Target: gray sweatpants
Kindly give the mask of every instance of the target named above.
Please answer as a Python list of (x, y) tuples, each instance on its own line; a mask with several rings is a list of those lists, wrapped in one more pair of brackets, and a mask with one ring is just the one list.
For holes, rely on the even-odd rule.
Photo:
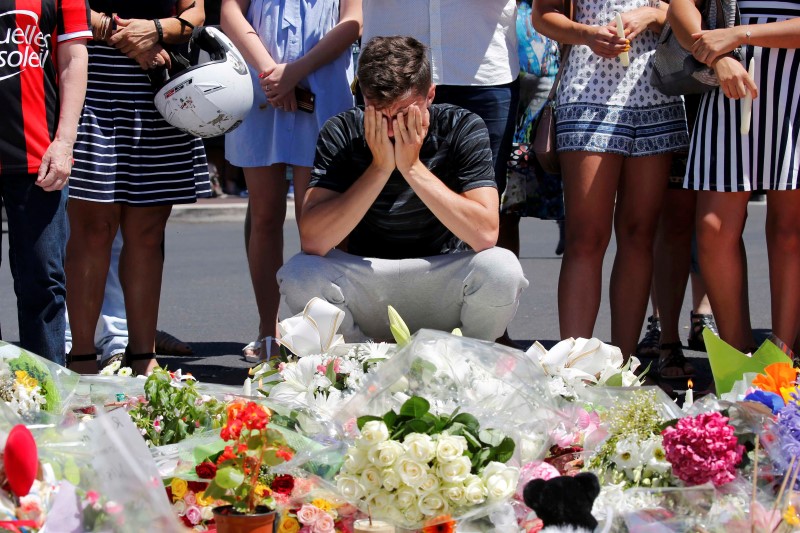
[(301, 312), (312, 297), (320, 297), (345, 311), (345, 317), (340, 330), (346, 342), (358, 342), (370, 338), (376, 340), (391, 340), (387, 309), (391, 304), (404, 320), (412, 333), (421, 328), (449, 331), (459, 326), (465, 336), (493, 341), (502, 335), (515, 314), (521, 293), (528, 285), (519, 262), (510, 251), (496, 247), (478, 253), (466, 252), (411, 259), (392, 260), (362, 257), (335, 250), (323, 257), (301, 253), (294, 256), (279, 270), (277, 276), (280, 289), (292, 314)]

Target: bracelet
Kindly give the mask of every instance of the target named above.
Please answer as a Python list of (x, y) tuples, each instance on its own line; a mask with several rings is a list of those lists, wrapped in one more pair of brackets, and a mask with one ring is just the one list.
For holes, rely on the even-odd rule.
[(162, 25), (159, 19), (155, 18), (153, 20), (158, 36), (158, 41), (157, 39), (158, 44), (164, 44), (164, 34)]
[(104, 41), (108, 39), (110, 35), (111, 25), (112, 20), (110, 16), (106, 14), (102, 14), (100, 21), (97, 28), (93, 28), (93, 39), (97, 41)]
[(749, 30), (747, 30), (745, 34), (746, 40), (746, 45), (749, 46), (750, 44), (751, 31)]

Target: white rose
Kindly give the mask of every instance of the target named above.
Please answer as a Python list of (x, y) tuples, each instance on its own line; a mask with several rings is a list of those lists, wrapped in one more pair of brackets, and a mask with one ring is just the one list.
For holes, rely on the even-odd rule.
[(466, 492), (464, 486), (459, 484), (452, 485), (446, 485), (442, 487), (442, 494), (449, 502), (451, 504), (455, 506), (460, 506), (466, 503)]
[(468, 504), (473, 505), (477, 505), (482, 503), (486, 500), (487, 490), (484, 484), (478, 476), (470, 475), (465, 481), (464, 485), (465, 499)]
[(381, 471), (382, 478), (383, 488), (388, 491), (393, 491), (398, 489), (402, 484), (399, 474), (394, 469), (388, 468)]
[(439, 490), (440, 482), (438, 477), (432, 473), (428, 473), (423, 481), (418, 488), (419, 493), (427, 493)]
[(416, 505), (403, 510), (403, 514), (405, 523), (410, 524), (415, 524), (420, 522), (424, 520), (424, 515)]
[(367, 503), (371, 509), (383, 509), (396, 507), (395, 501), (394, 497), (390, 494), (386, 492), (382, 491), (378, 491), (367, 497)]
[(352, 500), (356, 500), (361, 499), (364, 495), (364, 488), (357, 477), (350, 475), (339, 475), (336, 479), (337, 490), (347, 499)]
[(424, 482), (428, 472), (428, 467), (410, 459), (405, 457), (404, 457), (396, 461), (395, 468), (403, 483), (411, 487), (417, 488)]
[(462, 456), (467, 449), (467, 442), (465, 438), (460, 436), (441, 435), (438, 440), (436, 450), (436, 457), (441, 462), (451, 461)]
[(408, 456), (415, 461), (426, 464), (433, 460), (436, 454), (436, 445), (430, 436), (426, 434), (413, 433), (406, 436), (403, 443)]
[(357, 439), (357, 445), (365, 448), (369, 448), (380, 442), (388, 440), (389, 434), (386, 424), (383, 421), (373, 420), (365, 423), (361, 430), (361, 435), (359, 439)]
[(398, 508), (402, 510), (412, 506), (416, 506), (417, 500), (417, 496), (416, 492), (413, 488), (406, 486), (398, 488), (395, 494), (395, 501)]
[(377, 467), (373, 466), (368, 466), (361, 472), (360, 479), (361, 483), (365, 490), (369, 492), (379, 489), (383, 483), (381, 474)]
[(367, 451), (365, 449), (356, 447), (350, 447), (345, 456), (344, 466), (346, 473), (355, 474), (359, 474), (363, 468), (368, 465)]
[(510, 496), (515, 492), (519, 478), (519, 470), (516, 468), (508, 467), (501, 463), (497, 462), (490, 462), (484, 469), (481, 475), (484, 484), (487, 490), (487, 498), (494, 502), (502, 500)]
[(433, 493), (428, 493), (421, 496), (418, 502), (419, 511), (426, 516), (435, 516), (447, 514), (449, 508), (445, 500), (439, 492), (431, 492)]
[(185, 512), (187, 508), (187, 504), (181, 499), (182, 500), (178, 500), (173, 503), (173, 510), (178, 516), (182, 516)]
[(405, 452), (403, 445), (396, 441), (388, 440), (389, 441), (380, 442), (368, 449), (367, 457), (371, 463), (380, 468), (386, 468), (392, 466)]
[(472, 465), (470, 459), (464, 455), (451, 461), (438, 464), (436, 468), (437, 474), (445, 483), (459, 483), (464, 481), (471, 472)]
[(211, 506), (205, 506), (201, 508), (201, 519), (204, 521), (209, 521), (214, 519), (213, 507)]

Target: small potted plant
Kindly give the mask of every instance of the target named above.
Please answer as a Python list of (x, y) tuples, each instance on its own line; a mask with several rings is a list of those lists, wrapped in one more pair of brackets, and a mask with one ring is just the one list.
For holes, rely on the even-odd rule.
[(271, 417), (271, 410), (254, 402), (237, 402), (227, 406), (227, 423), (220, 433), (221, 438), (229, 443), (224, 450), (197, 466), (198, 475), (212, 479), (204, 495), (230, 504), (213, 509), (218, 533), (272, 533), (276, 514), (276, 504), (271, 486), (276, 479), (270, 468), (291, 458), (293, 453), (286, 444), (281, 433), (267, 427)]

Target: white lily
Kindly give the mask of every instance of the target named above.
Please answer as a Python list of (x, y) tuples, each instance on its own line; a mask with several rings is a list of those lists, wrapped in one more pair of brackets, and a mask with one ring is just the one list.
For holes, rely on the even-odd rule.
[(274, 399), (304, 404), (308, 403), (307, 396), (313, 394), (318, 385), (317, 380), (317, 367), (323, 363), (322, 355), (312, 355), (300, 358), (296, 363), (287, 363), (282, 370), (281, 375), (284, 381), (274, 386), (270, 391), (269, 397)]
[(282, 321), (278, 325), (280, 337), (277, 341), (298, 357), (304, 357), (315, 354), (327, 353), (333, 346), (344, 343), (342, 335), (336, 333), (344, 318), (344, 312), (326, 301), (316, 297), (311, 299), (305, 307), (303, 312)]

